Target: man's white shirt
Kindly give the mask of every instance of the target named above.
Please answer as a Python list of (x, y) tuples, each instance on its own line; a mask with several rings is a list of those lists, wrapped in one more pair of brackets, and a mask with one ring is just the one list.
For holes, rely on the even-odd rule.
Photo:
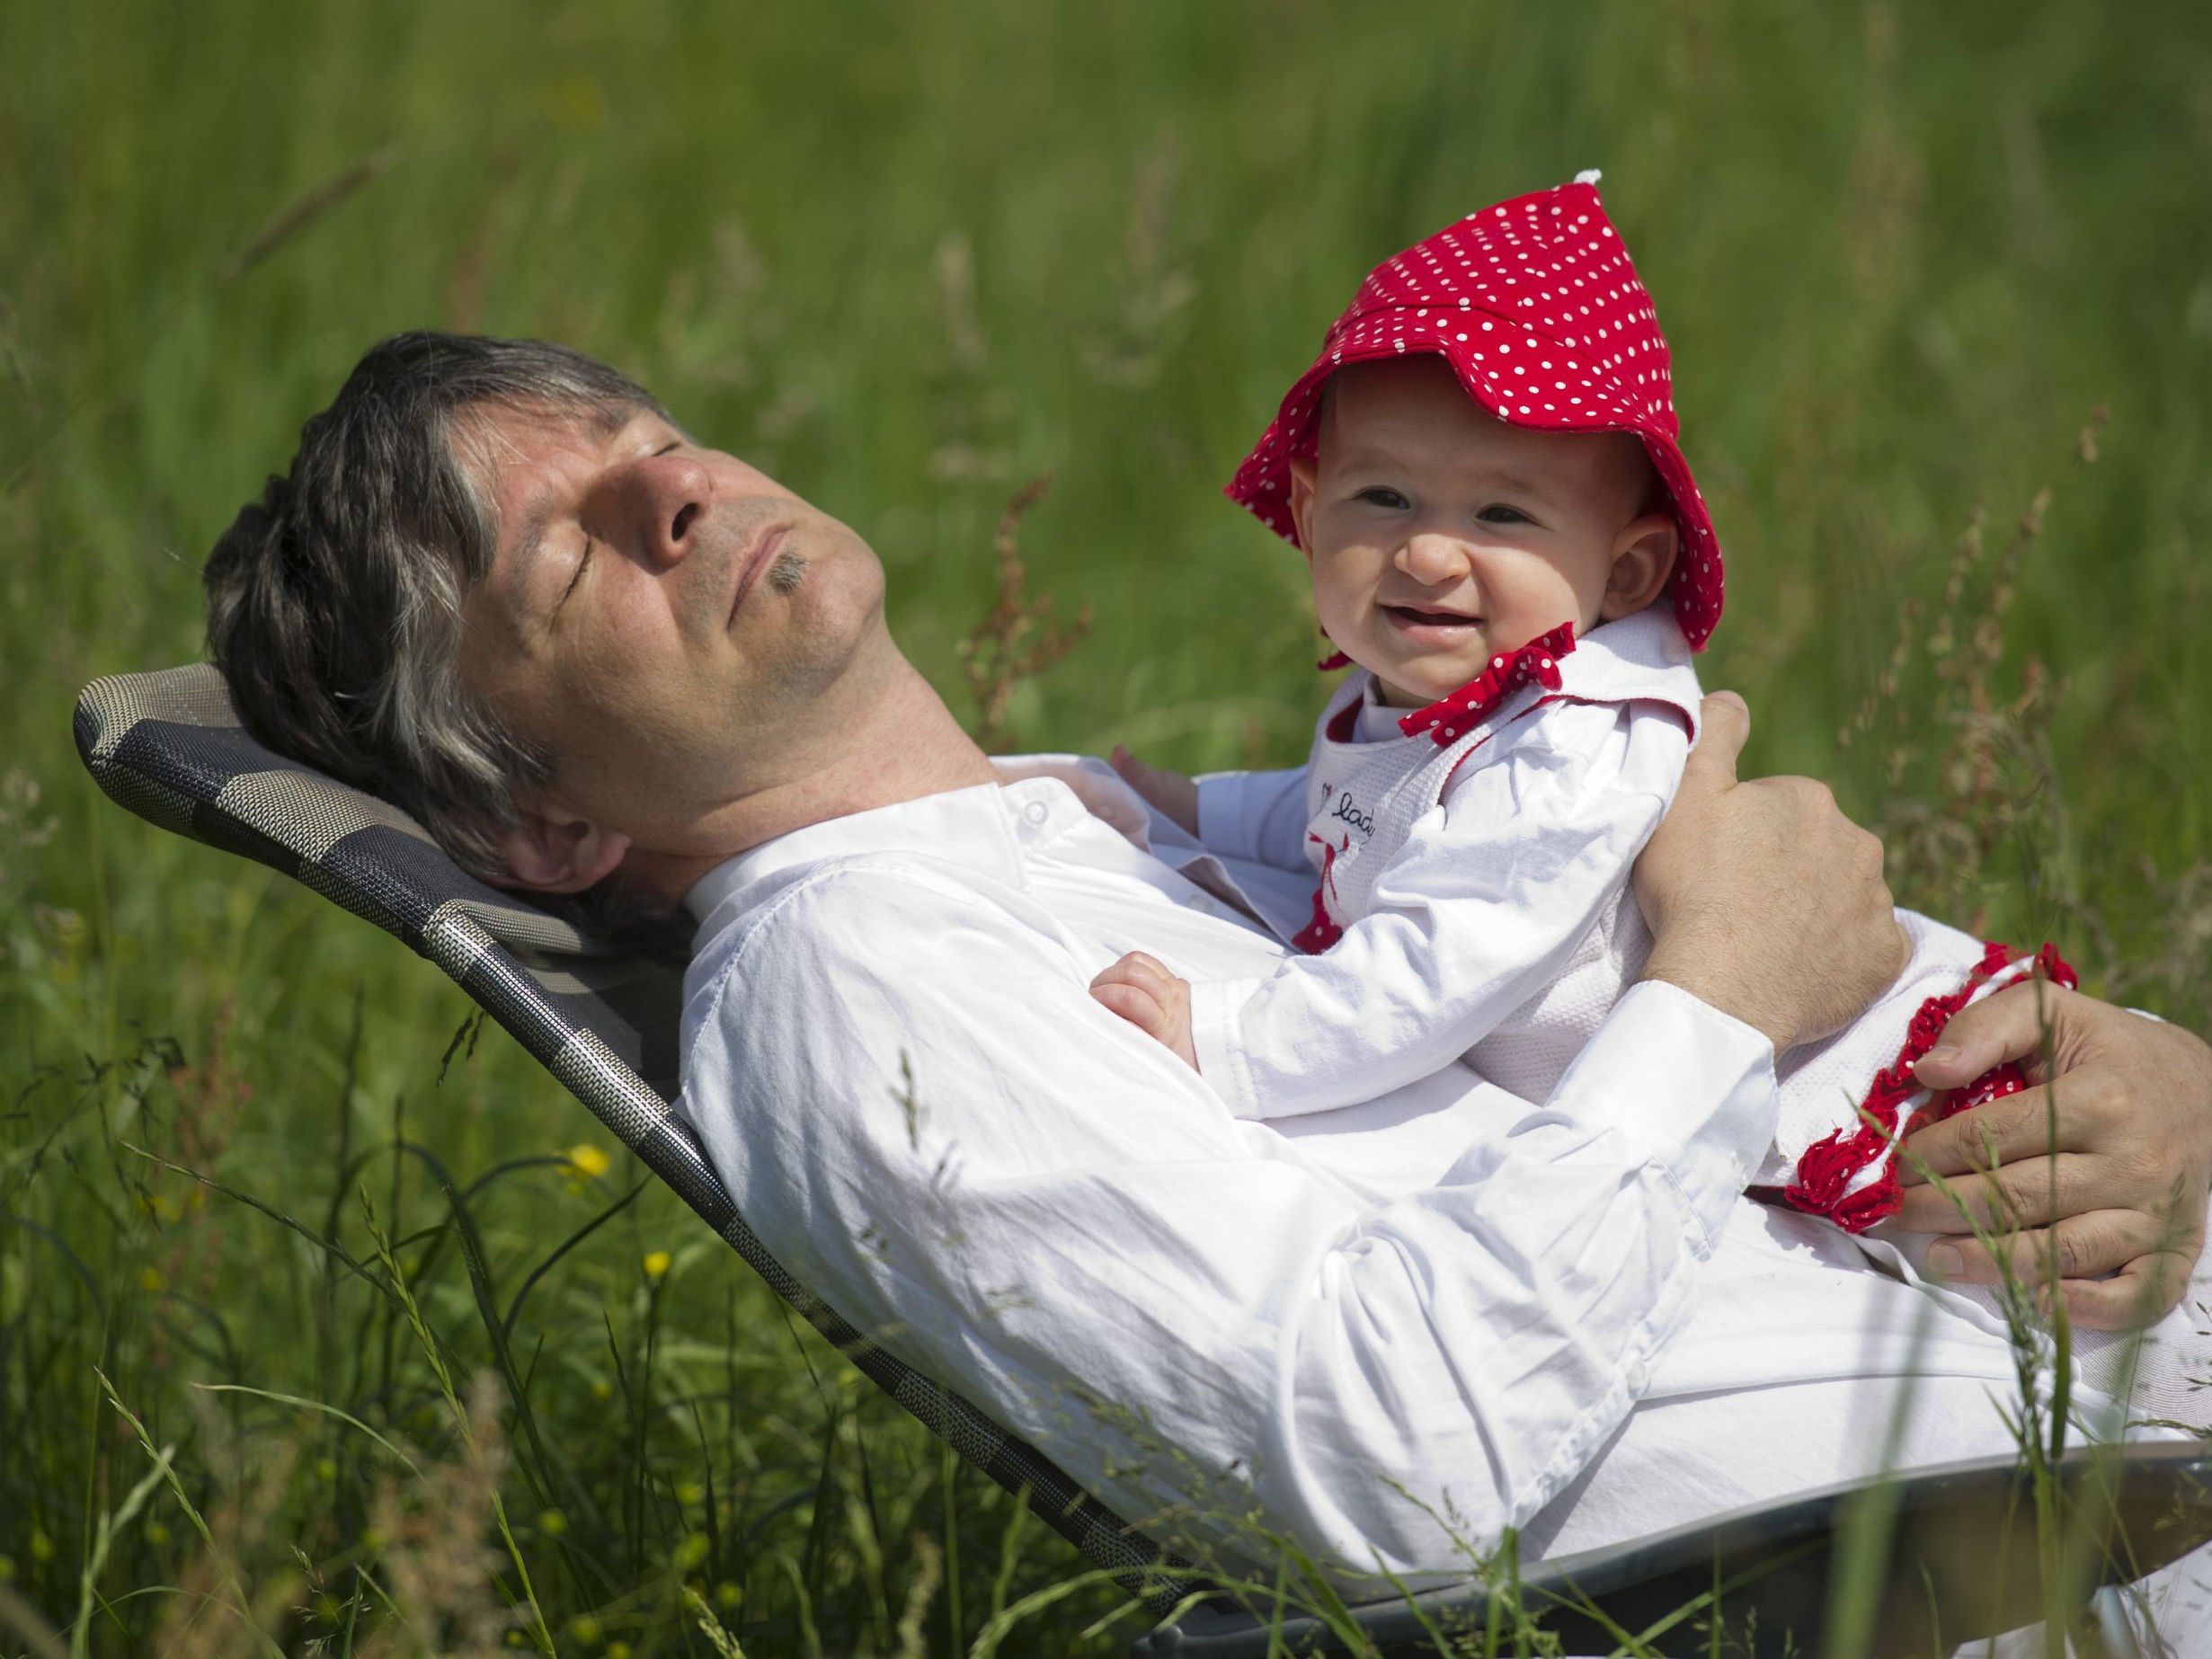
[(1663, 982), (1632, 986), (1546, 1102), (1523, 1103), (1456, 1064), (1370, 1102), (1273, 1124), (1236, 1119), (1204, 1078), (1091, 999), (1088, 980), (1133, 948), (1195, 980), (1264, 976), (1284, 950), (1243, 912), (1295, 927), (1311, 878), (1205, 853), (1093, 761), (1035, 757), (1001, 765), (1008, 779), (816, 824), (726, 862), (688, 896), (699, 926), (685, 996), (683, 1104), (740, 1209), (770, 1251), (848, 1319), (1036, 1443), (1120, 1512), (1212, 1533), (1204, 1512), (1250, 1510), (1345, 1575), (1465, 1571), (1460, 1548), (1522, 1527), (1525, 1557), (1597, 1547), (1876, 1469), (2003, 1451), (2013, 1362), (1995, 1321), (1967, 1301), (1889, 1277), (1842, 1233), (1738, 1196), (1775, 1129), (1772, 1050), (1758, 1034)]

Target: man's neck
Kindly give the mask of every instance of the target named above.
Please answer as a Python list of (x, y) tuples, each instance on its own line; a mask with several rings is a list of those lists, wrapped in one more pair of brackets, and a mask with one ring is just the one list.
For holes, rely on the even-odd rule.
[(941, 793), (999, 781), (990, 761), (931, 687), (902, 657), (896, 657), (880, 686), (861, 700), (853, 719), (829, 722), (822, 741), (801, 754), (787, 774), (718, 809), (709, 828), (713, 851), (701, 854), (659, 853), (635, 847), (623, 865), (623, 876), (675, 904), (700, 877), (729, 858), (812, 824)]

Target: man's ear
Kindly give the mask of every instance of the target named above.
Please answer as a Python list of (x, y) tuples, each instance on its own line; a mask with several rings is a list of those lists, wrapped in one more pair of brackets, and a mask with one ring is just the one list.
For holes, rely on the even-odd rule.
[(1312, 457), (1293, 457), (1288, 464), (1290, 475), (1289, 507), (1300, 546), (1310, 560), (1313, 542), (1309, 529), (1318, 471), (1317, 459)]
[(553, 809), (537, 810), (518, 804), (520, 822), (499, 836), (499, 849), (506, 866), (507, 875), (492, 877), (493, 885), (551, 893), (576, 893), (594, 885), (614, 871), (628, 853), (632, 842), (627, 836)]
[(1653, 513), (1639, 517), (1626, 527), (1617, 537), (1600, 610), (1602, 620), (1616, 620), (1645, 608), (1659, 595), (1675, 565), (1679, 548), (1679, 530), (1671, 513)]

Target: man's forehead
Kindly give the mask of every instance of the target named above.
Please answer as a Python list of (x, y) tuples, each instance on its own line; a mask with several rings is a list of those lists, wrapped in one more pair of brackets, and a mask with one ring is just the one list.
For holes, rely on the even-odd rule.
[(505, 544), (521, 515), (527, 516), (537, 498), (553, 495), (565, 475), (582, 472), (597, 463), (629, 428), (659, 419), (651, 410), (588, 405), (572, 407), (489, 405), (466, 411), (459, 420), (458, 457), (484, 494)]

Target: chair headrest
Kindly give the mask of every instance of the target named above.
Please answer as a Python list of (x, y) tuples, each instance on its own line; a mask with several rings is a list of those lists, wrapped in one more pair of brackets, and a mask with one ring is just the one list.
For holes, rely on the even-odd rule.
[(402, 939), (440, 964), (509, 1026), (550, 1067), (585, 1034), (666, 1102), (676, 1096), (681, 963), (596, 938), (563, 918), (468, 874), (405, 812), (269, 749), (244, 728), (218, 668), (200, 662), (167, 670), (109, 677), (88, 685), (77, 701), (73, 729), (81, 757), (106, 794), (153, 823), (276, 868)]

